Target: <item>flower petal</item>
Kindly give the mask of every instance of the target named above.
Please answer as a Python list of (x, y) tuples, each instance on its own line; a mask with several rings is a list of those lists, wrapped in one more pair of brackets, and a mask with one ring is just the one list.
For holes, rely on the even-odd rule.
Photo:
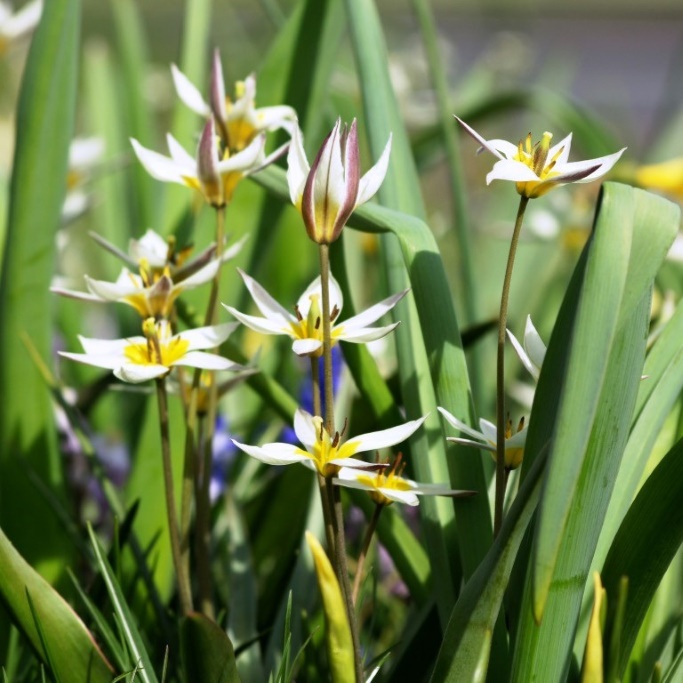
[(129, 383), (139, 383), (147, 381), (151, 379), (162, 377), (169, 372), (169, 369), (163, 365), (149, 364), (141, 364), (127, 363), (114, 370), (114, 374), (117, 378)]
[(194, 177), (197, 176), (197, 163), (195, 158), (188, 152), (184, 148), (171, 133), (168, 133), (166, 137), (168, 147), (172, 160), (182, 168), (184, 174)]
[(273, 322), (286, 326), (292, 323), (296, 322), (296, 318), (275, 300), (257, 281), (242, 270), (238, 268), (238, 270), (257, 307), (264, 317)]
[(313, 448), (317, 441), (319, 435), (316, 432), (317, 427), (313, 416), (305, 410), (298, 408), (294, 416), (293, 424), (295, 433), (300, 442), (308, 448)]
[(377, 340), (387, 335), (400, 325), (400, 321), (386, 326), (361, 328), (347, 330), (345, 323), (332, 331), (333, 338), (353, 343), (365, 343)]
[(118, 354), (123, 358), (123, 352), (125, 348), (132, 344), (145, 344), (146, 340), (143, 336), (138, 336), (125, 339), (116, 339), (112, 340), (92, 338), (87, 338), (79, 335), (79, 340), (85, 352), (92, 355), (105, 355)]
[(438, 410), (451, 426), (466, 434), (476, 440), (486, 440), (483, 434), (472, 428), (453, 415), (448, 411), (441, 407), (437, 407)]
[(257, 136), (246, 148), (234, 155), (218, 163), (218, 172), (222, 175), (234, 171), (246, 171), (250, 170), (260, 163), (262, 158), (265, 144), (265, 135), (262, 134)]
[(170, 365), (186, 366), (209, 370), (225, 370), (238, 369), (241, 367), (228, 359), (213, 353), (209, 353), (201, 351), (189, 351), (175, 361)]
[(342, 445), (339, 452), (347, 457), (359, 452), (382, 449), (402, 442), (412, 435), (422, 424), (426, 418), (426, 416), (392, 428), (369, 433), (351, 438)]
[(482, 441), (469, 439), (458, 437), (447, 437), (447, 441), (458, 444), (481, 449), (487, 450), (494, 453), (496, 452), (496, 447), (492, 445)]
[(539, 369), (531, 360), (525, 349), (522, 346), (512, 332), (508, 329), (506, 331), (509, 339), (520, 360), (527, 371), (537, 380), (539, 376)]
[(547, 349), (545, 345), (532, 322), (530, 315), (528, 315), (526, 322), (524, 340), (524, 347), (531, 362), (540, 370), (543, 363)]
[(623, 148), (615, 153), (594, 159), (583, 162), (575, 162), (572, 164), (565, 164), (561, 170), (561, 177), (565, 180), (570, 171), (569, 167), (575, 170), (582, 164), (588, 167), (596, 165), (599, 167), (575, 182), (589, 182), (601, 177), (611, 170), (626, 149), (627, 148)]
[(305, 338), (307, 339), (298, 339), (293, 342), (292, 349), (297, 355), (302, 357), (309, 356), (319, 351), (322, 347), (322, 341), (313, 339)]
[(301, 453), (299, 449), (291, 444), (281, 443), (270, 443), (260, 447), (251, 446), (232, 440), (234, 444), (244, 452), (260, 461), (270, 465), (286, 465), (301, 462), (311, 461), (309, 457)]
[(288, 167), (287, 172), (287, 178), (289, 189), (291, 202), (296, 206), (300, 204), (310, 167), (303, 147), (302, 134), (297, 122), (293, 129), (291, 142), (288, 153), (287, 160)]
[(496, 426), (490, 421), (480, 417), (480, 427), (482, 434), (484, 438), (489, 444), (496, 445), (497, 441), (497, 430)]
[(346, 333), (359, 328), (363, 328), (375, 322), (394, 307), (408, 292), (409, 288), (383, 300), (360, 313), (346, 320), (342, 323)]
[(124, 359), (122, 355), (95, 355), (88, 353), (73, 353), (60, 351), (59, 355), (83, 364), (90, 365), (104, 369), (113, 370), (119, 367)]
[(173, 160), (156, 152), (148, 149), (143, 146), (136, 140), (131, 138), (130, 141), (139, 160), (150, 175), (156, 179), (165, 182), (173, 182), (185, 185), (182, 175), (184, 171)]
[(196, 87), (178, 68), (174, 63), (171, 66), (172, 77), (176, 91), (181, 101), (193, 111), (201, 116), (206, 117), (210, 116), (211, 112), (209, 107)]
[(535, 181), (539, 181), (539, 178), (533, 170), (522, 162), (505, 159), (495, 163), (493, 169), (487, 174), (486, 179), (488, 185), (494, 180), (505, 180), (518, 182)]
[(220, 346), (239, 325), (234, 322), (233, 322), (197, 328), (181, 332), (175, 336), (183, 339), (189, 342), (189, 346), (188, 351), (191, 351), (214, 348)]
[(388, 167), (392, 142), (392, 134), (390, 134), (386, 145), (377, 163), (363, 175), (359, 182), (358, 193), (356, 201), (356, 206), (367, 202), (378, 190), (386, 175)]
[(481, 146), (496, 156), (500, 159), (504, 158), (502, 154), (477, 132), (467, 124), (458, 117), (454, 115), (454, 117), (470, 136), (476, 140)]
[(293, 338), (293, 333), (289, 324), (263, 318), (242, 313), (230, 306), (223, 304), (224, 308), (227, 310), (244, 325), (254, 330), (263, 334), (286, 334)]

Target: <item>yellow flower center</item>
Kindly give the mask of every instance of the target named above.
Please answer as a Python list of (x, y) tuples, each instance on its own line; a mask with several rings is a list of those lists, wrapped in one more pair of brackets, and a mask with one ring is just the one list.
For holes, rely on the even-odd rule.
[[(296, 306), (295, 310), (297, 321), (289, 324), (293, 334), (296, 339), (313, 339), (322, 342), (323, 338), (322, 312), (320, 302), (321, 295), (318, 293), (314, 293), (309, 296), (310, 305), (305, 320)], [(338, 327), (331, 330), (331, 345), (334, 346), (337, 342), (337, 338), (343, 331), (343, 327)], [(331, 324), (339, 314), (339, 309), (335, 306), (331, 312)], [(322, 357), (322, 345), (316, 352), (312, 353), (312, 357)]]
[(323, 419), (319, 416), (315, 416), (313, 420), (316, 432), (316, 442), (313, 446), (313, 453), (298, 448), (298, 453), (307, 456), (313, 461), (318, 472), (325, 477), (333, 476), (339, 472), (339, 466), (330, 464), (331, 461), (341, 458), (349, 458), (356, 452), (352, 442), (340, 444), (342, 434), (337, 431), (332, 439), (324, 426)]
[(143, 332), (146, 338), (145, 342), (129, 344), (124, 350), (124, 354), (130, 362), (140, 365), (162, 365), (169, 368), (187, 353), (190, 342), (179, 337), (172, 338), (170, 324), (166, 321), (155, 322), (153, 318), (147, 318), (143, 324)]
[[(141, 258), (139, 262), (139, 272), (144, 290), (127, 296), (122, 299), (134, 308), (143, 318), (152, 317), (159, 319), (169, 317), (176, 298), (182, 290), (173, 287), (168, 264), (161, 269), (152, 268), (146, 258)], [(154, 287), (163, 277), (167, 277), (167, 287)], [(131, 280), (136, 287), (139, 283), (131, 273)]]
[(539, 181), (521, 181), (516, 183), (516, 187), (519, 194), (528, 198), (537, 198), (552, 188), (554, 184), (546, 182), (560, 174), (554, 168), (564, 148), (559, 148), (552, 158), (548, 159), (552, 134), (546, 131), (539, 142), (532, 146), (531, 133), (523, 140), (519, 142), (518, 151), (513, 160), (523, 163), (530, 168), (538, 177)]
[(357, 480), (361, 483), (373, 489), (370, 493), (372, 500), (379, 505), (390, 505), (393, 501), (382, 493), (380, 489), (387, 489), (399, 491), (409, 491), (413, 488), (407, 480), (402, 475), (405, 468), (405, 464), (401, 464), (402, 457), (400, 453), (391, 467), (381, 471), (370, 473), (363, 473), (358, 475)]

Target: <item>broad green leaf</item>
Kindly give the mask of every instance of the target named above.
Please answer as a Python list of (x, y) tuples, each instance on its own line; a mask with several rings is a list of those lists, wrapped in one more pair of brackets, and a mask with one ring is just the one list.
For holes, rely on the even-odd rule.
[(89, 525), (88, 530), (95, 557), (96, 562), (105, 585), (128, 650), (135, 663), (140, 666), (138, 674), (142, 683), (158, 683), (152, 664), (141, 637), (137, 625), (110, 565), (102, 550), (99, 541)]
[[(418, 178), (408, 139), (389, 78), (385, 42), (377, 11), (372, 0), (345, 0), (363, 99), (372, 159), (378, 159), (391, 132), (393, 136), (391, 164), (378, 196), (382, 204), (419, 218), (400, 217), (400, 226), (393, 231), (399, 235), (400, 247), (389, 236), (381, 241), (389, 290), (398, 292), (411, 283), (412, 291), (395, 309), (394, 318), (403, 321), (395, 333), (404, 404), (409, 417), (428, 414), (422, 431), (410, 440), (413, 452), (428, 454), (426, 458), (415, 458), (412, 464), (417, 477), (424, 481), (450, 481), (454, 487), (485, 491), (482, 462), (475, 458), (458, 456), (454, 449), (447, 449), (437, 408), (439, 404), (466, 421), (473, 420), (467, 370), (450, 293), (440, 257), (429, 228), (420, 220), (425, 214)], [(464, 576), (469, 577), (484, 555), (491, 539), (489, 508), (485, 496), (478, 496), (467, 501), (426, 500), (421, 506), (427, 549), (430, 557), (441, 620), (445, 624), (456, 597), (456, 578), (459, 574), (457, 547)], [(375, 207), (363, 207), (363, 211), (374, 211)]]
[(204, 683), (240, 683), (240, 678), (237, 672), (235, 657), (232, 644), (226, 633), (215, 623), (202, 614), (198, 613), (192, 613), (182, 619), (181, 626), (181, 654), (183, 662), (183, 670), (188, 681), (200, 681)]
[(10, 191), (6, 238), (0, 284), (0, 394), (2, 401), (0, 420), (0, 478), (2, 489), (0, 500), (0, 524), (25, 558), (52, 581), (62, 573), (64, 560), (72, 553), (64, 532), (40, 494), (29, 484), (20, 460), (25, 457), (42, 480), (48, 483), (61, 500), (64, 496), (62, 462), (57, 452), (50, 396), (25, 347), (23, 337), (29, 337), (42, 358), (50, 357), (52, 296), (48, 291), (54, 269), (56, 242), (66, 188), (68, 150), (73, 130), (78, 61), (80, 21), (80, 2), (76, 0), (54, 0), (45, 4), (42, 19), (32, 41), (18, 104), (16, 142)]
[(644, 618), (662, 578), (673, 558), (683, 542), (683, 507), (680, 503), (683, 498), (683, 441), (679, 441), (667, 454), (648, 478), (633, 502), (618, 531), (605, 561), (602, 573), (603, 582), (609, 596), (616, 593), (622, 576), (628, 577), (629, 586), (621, 636), (620, 660), (617, 664), (617, 671), (622, 677), (629, 657)]
[[(73, 680), (108, 683), (113, 675), (113, 669), (100, 650), (91, 634), (71, 607), (19, 554), (0, 529), (0, 594), (14, 622), (26, 636), (43, 661), (47, 663), (46, 654), (48, 649), (50, 663), (57, 677), (63, 681)], [(40, 623), (40, 633), (36, 624)], [(33, 606), (32, 611), (29, 598)]]
[[(593, 237), (586, 250), (579, 298), (569, 328), (564, 322), (563, 342), (555, 342), (560, 332), (555, 330), (551, 343), (568, 344), (566, 372), (556, 371), (549, 378), (563, 388), (555, 418), (549, 415), (540, 399), (534, 403), (527, 449), (532, 457), (541, 433), (550, 441), (551, 457), (539, 514), (554, 515), (546, 523), (553, 526), (555, 538), (544, 540), (536, 527), (535, 616), (544, 615), (538, 627), (527, 608), (533, 595), (527, 580), (513, 666), (513, 681), (551, 680), (565, 673), (574, 633), (566, 624), (576, 624), (585, 583), (628, 436), (641, 376), (649, 310), (649, 289), (676, 229), (671, 204), (641, 191), (606, 183)], [(603, 295), (615, 296), (616, 316), (606, 316), (602, 307), (595, 309), (592, 304)], [(611, 248), (609, 244), (623, 240), (632, 235), (633, 244), (630, 255)], [(610, 291), (605, 282), (609, 280), (627, 283), (621, 291)], [(587, 431), (587, 435), (573, 434), (571, 429), (561, 430), (564, 423)], [(545, 360), (538, 392), (548, 377)], [(645, 238), (655, 243), (651, 249), (642, 245)], [(549, 564), (538, 564), (539, 553)], [(554, 424), (558, 425), (553, 435), (547, 431)], [(562, 453), (561, 459), (552, 460), (556, 453)], [(601, 348), (599, 358), (592, 354)], [(637, 295), (642, 299), (634, 308)], [(566, 504), (558, 504), (567, 495)], [(574, 473), (578, 461), (579, 471)]]
[(456, 683), (460, 681), (485, 680), (494, 628), (516, 555), (539, 499), (546, 456), (539, 453), (504, 521), (500, 533), (479, 567), (464, 588), (452, 612), (444, 637), (431, 681), (435, 683), (445, 682)]

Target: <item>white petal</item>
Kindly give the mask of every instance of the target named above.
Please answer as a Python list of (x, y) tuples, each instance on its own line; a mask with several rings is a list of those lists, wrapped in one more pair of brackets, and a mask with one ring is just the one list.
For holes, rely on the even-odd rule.
[(290, 444), (280, 443), (272, 443), (259, 447), (251, 446), (232, 440), (235, 445), (249, 455), (269, 465), (286, 465), (299, 462), (305, 462), (311, 459), (300, 452), (298, 448)]
[(366, 434), (354, 437), (345, 442), (339, 450), (345, 454), (348, 453), (350, 455), (371, 450), (376, 450), (391, 446), (402, 442), (412, 435), (422, 424), (426, 418), (426, 416), (395, 427)]
[(525, 350), (511, 331), (508, 328), (507, 333), (508, 337), (514, 349), (523, 365), (530, 374), (538, 381), (539, 372), (538, 367), (533, 363)]
[(185, 185), (185, 182), (182, 177), (184, 171), (171, 159), (144, 147), (136, 139), (131, 139), (131, 143), (138, 158), (149, 174), (156, 179), (165, 182), (174, 182)]
[(103, 138), (99, 137), (89, 137), (87, 138), (77, 138), (73, 139), (69, 147), (69, 159), (68, 164), (70, 169), (78, 168), (81, 169), (87, 169), (93, 166), (103, 156), (105, 145)]
[(141, 364), (126, 363), (114, 371), (114, 375), (123, 381), (131, 383), (139, 383), (161, 377), (168, 373), (168, 368), (162, 365), (148, 364), (143, 365)]
[(41, 0), (36, 0), (28, 3), (19, 11), (5, 19), (1, 28), (0, 33), (5, 37), (11, 40), (16, 39), (34, 29), (40, 20), (43, 5)]
[(213, 279), (218, 271), (221, 262), (215, 259), (214, 259), (188, 277), (183, 279), (181, 284), (183, 289), (191, 289), (206, 283)]
[(377, 467), (377, 462), (368, 462), (350, 457), (345, 458), (339, 458), (329, 461), (329, 464), (335, 465), (339, 467), (344, 467), (364, 470), (373, 469)]
[(522, 448), (525, 446), (527, 433), (528, 431), (526, 424), (525, 427), (520, 431), (512, 435), (510, 438), (506, 439), (505, 444), (506, 449), (511, 448)]
[(87, 353), (82, 354), (76, 353), (64, 352), (60, 351), (59, 355), (81, 363), (110, 370), (113, 370), (121, 366), (122, 361), (122, 357), (118, 355), (94, 355)]
[(189, 351), (170, 365), (186, 366), (209, 370), (228, 370), (234, 368), (235, 364), (231, 361), (223, 357), (216, 354), (199, 351)]
[(345, 332), (359, 328), (363, 328), (375, 322), (394, 307), (410, 290), (406, 289), (383, 300), (360, 313), (342, 322)]
[(572, 133), (570, 133), (558, 143), (549, 149), (547, 160), (552, 160), (556, 153), (561, 149), (562, 150), (556, 161), (556, 166), (564, 165), (568, 159), (570, 151), (572, 139)]
[(145, 289), (140, 278), (124, 268), (115, 283), (105, 281), (95, 280), (87, 276), (84, 276), (88, 289), (94, 294), (104, 300), (113, 301), (117, 301), (124, 297), (137, 293)]
[(394, 489), (390, 488), (378, 488), (379, 492), (387, 498), (391, 500), (412, 506), (416, 506), (419, 505), (419, 500), (415, 491)]
[(254, 279), (238, 268), (238, 271), (242, 277), (253, 299), (262, 315), (270, 321), (287, 327), (291, 323), (296, 322), (296, 318), (282, 306)]
[(487, 141), (488, 147), (500, 152), (504, 158), (510, 159), (514, 159), (518, 152), (518, 146), (508, 141), (500, 139), (491, 139)]
[(495, 163), (493, 169), (487, 174), (486, 179), (488, 185), (494, 180), (505, 180), (517, 182), (534, 181), (538, 181), (539, 179), (532, 169), (521, 162), (505, 159)]
[(530, 360), (539, 370), (543, 363), (547, 349), (545, 345), (533, 324), (529, 315), (526, 322), (524, 340), (524, 346)]
[(453, 415), (448, 411), (441, 407), (437, 407), (439, 411), (451, 426), (466, 434), (476, 440), (486, 440), (483, 434), (472, 428)]
[(347, 189), (344, 177), (344, 169), (342, 161), (340, 137), (341, 131), (341, 119), (337, 119), (336, 123), (332, 131), (323, 144), (315, 171), (313, 186), (313, 204), (324, 203), (335, 210), (335, 215), (327, 218), (330, 225), (334, 220), (338, 209), (343, 205), (346, 198)]
[(471, 137), (472, 137), (483, 147), (496, 156), (500, 159), (503, 159), (503, 157), (499, 151), (494, 147), (485, 139), (472, 128), (458, 117), (456, 115), (455, 118)]
[(188, 350), (192, 351), (197, 350), (208, 349), (220, 346), (238, 326), (238, 323), (231, 322), (217, 325), (202, 327), (181, 332), (174, 337), (179, 337), (189, 342), (189, 346)]
[(365, 343), (377, 340), (387, 335), (395, 329), (401, 322), (397, 322), (386, 326), (362, 328), (347, 330), (343, 323), (339, 328), (333, 330), (333, 337), (347, 342), (356, 343)]
[(172, 76), (176, 91), (181, 100), (194, 112), (204, 117), (210, 116), (211, 112), (209, 107), (204, 100), (198, 89), (191, 82), (173, 63), (171, 66)]
[(285, 127), (292, 129), (291, 123), (296, 119), (296, 113), (294, 109), (286, 105), (279, 105), (275, 106), (263, 107), (255, 110), (254, 115), (258, 130), (266, 130), (270, 131)]
[(385, 177), (387, 172), (392, 142), (392, 133), (389, 138), (380, 158), (376, 164), (367, 172), (360, 179), (356, 205), (357, 206), (366, 202), (377, 192)]
[(301, 132), (297, 122), (293, 129), (292, 138), (288, 153), (287, 160), (288, 165), (287, 176), (291, 202), (296, 205), (300, 202), (310, 168), (304, 151)]
[(317, 441), (319, 434), (316, 433), (316, 422), (311, 414), (300, 408), (295, 412), (293, 424), (295, 433), (300, 442), (308, 448), (313, 448)]
[(222, 175), (229, 172), (250, 170), (262, 159), (265, 142), (265, 135), (259, 135), (243, 150), (227, 159), (223, 160), (218, 163), (218, 172)]
[(238, 320), (247, 327), (263, 334), (285, 334), (293, 338), (293, 333), (289, 324), (273, 321), (268, 319), (241, 313), (234, 308), (223, 304), (224, 307)]
[(321, 277), (317, 276), (307, 287), (300, 296), (296, 304), (300, 314), (303, 318), (307, 317), (310, 307), (310, 300), (311, 296), (316, 295), (319, 297), (318, 302), (321, 307), (322, 305), (321, 300), (322, 296)]
[(102, 303), (104, 300), (96, 295), (86, 292), (57, 287), (50, 287), (50, 292), (71, 298), (89, 302)]
[(484, 438), (489, 444), (496, 445), (497, 443), (497, 430), (496, 425), (489, 421), (483, 418), (480, 418), (480, 427), (482, 434)]
[(146, 339), (141, 336), (132, 337), (128, 339), (117, 339), (111, 340), (92, 338), (87, 338), (79, 335), (79, 340), (84, 350), (87, 354), (100, 355), (105, 355), (118, 354), (123, 358), (124, 349), (132, 344), (146, 344)]
[(151, 267), (161, 268), (166, 264), (168, 252), (168, 242), (160, 235), (149, 228), (140, 240), (131, 239), (129, 243), (129, 253), (133, 260), (137, 263), (142, 259), (146, 259), (149, 263)]
[[(622, 148), (621, 150), (615, 153), (583, 162), (576, 162), (579, 164), (583, 164), (588, 167), (599, 164), (599, 167), (587, 176), (577, 181), (578, 182), (590, 182), (601, 177), (611, 170), (624, 152), (626, 148)], [(563, 176), (569, 171), (569, 167), (576, 169), (576, 164), (566, 164), (561, 171)]]
[(298, 356), (307, 356), (319, 350), (322, 346), (322, 341), (307, 338), (305, 339), (298, 339), (293, 342), (292, 349)]
[(167, 143), (172, 160), (183, 170), (185, 175), (193, 177), (197, 176), (198, 169), (196, 160), (177, 140), (171, 133), (167, 133)]

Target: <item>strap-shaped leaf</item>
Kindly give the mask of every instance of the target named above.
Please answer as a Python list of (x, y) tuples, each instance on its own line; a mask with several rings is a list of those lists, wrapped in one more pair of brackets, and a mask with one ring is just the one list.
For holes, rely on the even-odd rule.
[(0, 394), (2, 406), (0, 413), (0, 524), (29, 562), (53, 580), (62, 570), (62, 561), (69, 553), (70, 544), (45, 500), (28, 481), (19, 459), (25, 456), (42, 480), (50, 483), (57, 496), (63, 496), (62, 465), (57, 453), (50, 397), (43, 380), (25, 348), (23, 336), (29, 337), (41, 358), (50, 358), (52, 296), (48, 291), (54, 268), (56, 232), (60, 225), (62, 204), (65, 196), (68, 152), (73, 127), (79, 48), (80, 4), (78, 0), (53, 0), (44, 4), (43, 15), (30, 49), (18, 105), (16, 143), (10, 193), (6, 240), (0, 286)]

